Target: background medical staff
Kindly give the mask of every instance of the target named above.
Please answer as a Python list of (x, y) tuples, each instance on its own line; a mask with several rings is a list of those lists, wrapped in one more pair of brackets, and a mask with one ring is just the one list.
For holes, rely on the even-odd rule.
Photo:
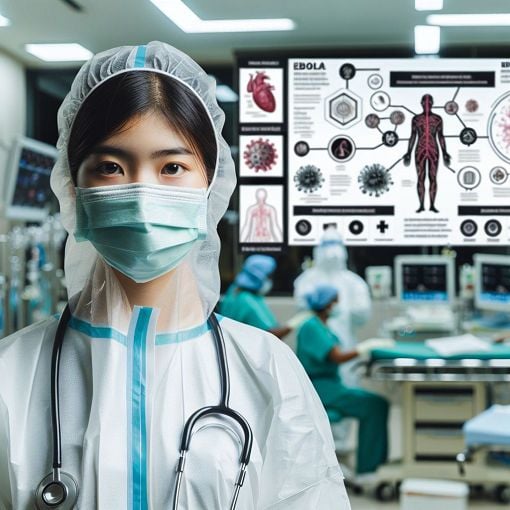
[(278, 321), (269, 307), (264, 296), (271, 290), (272, 286), (271, 276), (276, 268), (276, 260), (270, 256), (257, 254), (248, 257), (244, 263), (242, 269), (238, 274), (222, 300), (220, 306), (220, 313), (225, 316), (270, 332), (279, 338), (286, 336), (304, 320), (309, 317), (308, 313), (298, 313), (283, 326), (279, 326)]
[[(303, 308), (307, 306), (305, 295), (320, 283), (332, 285), (342, 298), (338, 304), (337, 313), (328, 319), (328, 326), (342, 341), (343, 349), (354, 349), (358, 340), (356, 334), (357, 330), (369, 320), (371, 312), (371, 299), (368, 285), (361, 277), (347, 268), (348, 256), (347, 250), (337, 229), (332, 226), (325, 230), (318, 246), (314, 248), (314, 255), (313, 266), (297, 277), (294, 283), (294, 296), (299, 307)], [(342, 378), (348, 384), (354, 385), (358, 383), (357, 377), (352, 370), (352, 363), (345, 363), (341, 368)]]
[(377, 339), (368, 340), (357, 345), (356, 349), (344, 349), (340, 339), (328, 325), (328, 319), (334, 318), (339, 312), (339, 296), (336, 288), (331, 285), (317, 284), (314, 289), (305, 295), (307, 305), (314, 315), (302, 324), (297, 333), (297, 354), (319, 395), (330, 417), (351, 417), (359, 419), (359, 428), (356, 469), (358, 474), (372, 473), (386, 461), (388, 452), (387, 423), (389, 406), (387, 401), (380, 396), (362, 389), (344, 386), (337, 366), (348, 361), (375, 348), (387, 346), (393, 343), (391, 340)]

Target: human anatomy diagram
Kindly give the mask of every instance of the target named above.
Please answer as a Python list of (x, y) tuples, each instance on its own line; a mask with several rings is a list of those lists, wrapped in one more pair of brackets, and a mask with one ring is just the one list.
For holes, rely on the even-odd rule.
[[(288, 230), (295, 233), (293, 242), (307, 244), (326, 222), (335, 221), (347, 234), (347, 242), (371, 239), (375, 242), (385, 243), (397, 239), (404, 244), (463, 242), (468, 239), (484, 244), (489, 237), (510, 242), (510, 211), (504, 210), (510, 196), (510, 70), (498, 60), (438, 60), (417, 65), (415, 60), (385, 60), (297, 59), (289, 59), (288, 98)], [(304, 219), (310, 224), (307, 229), (297, 229)], [(362, 228), (351, 229), (352, 223), (361, 224)], [(484, 218), (489, 212), (495, 217)]]
[(446, 167), (450, 166), (451, 158), (447, 152), (446, 144), (443, 132), (443, 122), (441, 116), (432, 112), (433, 98), (430, 94), (424, 94), (421, 100), (421, 104), (423, 108), (423, 112), (413, 117), (412, 122), (412, 131), (408, 146), (408, 150), (403, 159), (404, 165), (409, 166), (411, 161), (411, 153), (416, 142), (415, 160), (418, 180), (417, 188), (419, 200), (419, 207), (416, 212), (423, 212), (425, 209), (425, 182), (428, 169), (430, 206), (429, 210), (436, 213), (439, 212), (435, 207), (435, 203), (437, 192), (437, 175), (439, 164), (439, 150), (438, 141), (441, 148), (444, 162)]
[(241, 232), (241, 242), (246, 243), (282, 243), (283, 237), (278, 221), (277, 209), (273, 206), (267, 203), (268, 193), (266, 189), (261, 187), (256, 189), (255, 194), (256, 203), (248, 207), (246, 211), (244, 223)]

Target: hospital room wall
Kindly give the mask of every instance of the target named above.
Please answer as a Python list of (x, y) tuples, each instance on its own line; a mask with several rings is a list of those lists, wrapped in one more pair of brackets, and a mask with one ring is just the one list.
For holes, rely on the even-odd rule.
[[(5, 183), (5, 173), (10, 147), (15, 137), (25, 134), (26, 118), (26, 87), (25, 70), (22, 65), (5, 53), (0, 52), (0, 74), (1, 78), (0, 85), (0, 183)], [(0, 186), (0, 233), (5, 232), (7, 225), (4, 219), (3, 209), (4, 205), (4, 185)]]

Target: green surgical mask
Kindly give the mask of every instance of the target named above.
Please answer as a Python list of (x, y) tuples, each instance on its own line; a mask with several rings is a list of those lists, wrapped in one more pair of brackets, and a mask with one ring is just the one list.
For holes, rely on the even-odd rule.
[(207, 189), (201, 189), (136, 183), (88, 188), (76, 188), (77, 225), (74, 236), (78, 242), (87, 240), (91, 242), (108, 264), (138, 283), (150, 281), (166, 273), (176, 267), (190, 251), (197, 240), (205, 239), (207, 232)]

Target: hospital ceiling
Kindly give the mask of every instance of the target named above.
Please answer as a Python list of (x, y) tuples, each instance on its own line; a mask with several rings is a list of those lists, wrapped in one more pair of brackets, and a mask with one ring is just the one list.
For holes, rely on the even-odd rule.
[[(413, 0), (185, 0), (186, 4), (202, 19), (257, 18), (291, 18), (296, 24), (296, 30), (284, 32), (207, 33), (199, 34), (185, 33), (166, 17), (148, 0), (72, 0), (84, 8), (81, 12), (72, 8), (63, 0), (0, 0), (0, 13), (11, 20), (11, 26), (0, 28), (0, 48), (30, 67), (69, 67), (69, 64), (46, 64), (25, 52), (24, 43), (78, 42), (94, 53), (112, 47), (127, 44), (140, 44), (152, 40), (165, 41), (183, 50), (199, 61), (214, 64), (229, 64), (234, 60), (234, 50), (264, 49), (297, 49), (349, 48), (362, 46), (366, 48), (391, 47), (413, 48), (414, 25), (424, 24), (428, 13), (416, 11)], [(441, 46), (487, 47), (493, 45), (501, 46), (509, 41), (510, 27), (442, 27), (441, 32)], [(444, 7), (441, 13), (510, 13), (510, 2), (506, 0), (444, 0)]]

